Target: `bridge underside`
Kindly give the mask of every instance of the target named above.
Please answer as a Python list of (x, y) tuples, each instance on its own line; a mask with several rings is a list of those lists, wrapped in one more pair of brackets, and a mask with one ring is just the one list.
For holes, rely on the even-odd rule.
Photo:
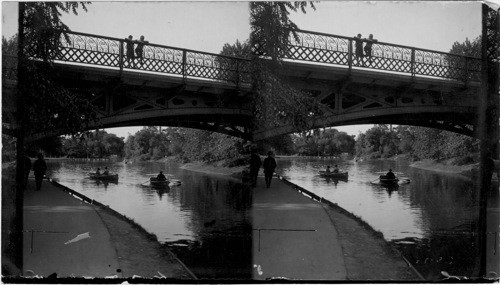
[[(251, 140), (252, 117), (251, 98), (246, 90), (233, 84), (224, 83), (208, 80), (161, 75), (150, 73), (127, 71), (120, 71), (92, 66), (72, 65), (63, 65), (57, 80), (69, 89), (74, 88), (85, 91), (92, 100), (97, 116), (97, 120), (85, 127), (89, 130), (94, 129), (133, 126), (167, 126), (193, 128), (223, 133), (248, 140)], [(28, 140), (34, 140), (49, 136), (63, 135), (63, 130), (52, 130), (29, 135)]]
[[(289, 124), (291, 114), (283, 116), (283, 120), (276, 125), (254, 129), (253, 107), (250, 86), (239, 86), (219, 81), (127, 70), (121, 71), (114, 69), (85, 65), (63, 64), (56, 65), (61, 72), (58, 78), (66, 87), (86, 90), (92, 99), (98, 119), (95, 123), (88, 125), (87, 129), (96, 129), (132, 126), (167, 126), (193, 128), (223, 133), (249, 140), (258, 141), (275, 136), (292, 133), (308, 129), (361, 124), (392, 124), (422, 126), (446, 130), (475, 137), (477, 116), (476, 112), (479, 93), (479, 84), (475, 82), (464, 83), (450, 80), (414, 77), (359, 68), (352, 70), (342, 66), (329, 66), (308, 64), (297, 62), (286, 62), (284, 74), (295, 87), (312, 95), (320, 105), (321, 113), (311, 115), (307, 125), (302, 130)], [(27, 141), (64, 134), (60, 129), (30, 135)], [(4, 96), (15, 92), (3, 83)], [(3, 111), (9, 109), (5, 101), (16, 101), (4, 98)]]
[[(304, 64), (297, 62), (288, 62), (285, 69), (285, 74), (293, 84), (297, 88), (312, 94), (320, 104), (321, 114), (311, 114), (305, 128), (308, 129), (361, 124), (388, 124), (409, 125), (436, 128), (471, 136), (476, 136), (477, 107), (479, 92), (479, 84), (475, 82), (465, 83), (441, 79), (419, 78), (392, 73), (375, 72), (367, 69), (350, 69), (343, 67), (332, 68), (321, 65)], [(285, 115), (282, 122), (275, 126), (259, 129), (254, 132), (253, 140), (260, 140), (279, 135), (300, 131), (288, 123), (287, 115)]]

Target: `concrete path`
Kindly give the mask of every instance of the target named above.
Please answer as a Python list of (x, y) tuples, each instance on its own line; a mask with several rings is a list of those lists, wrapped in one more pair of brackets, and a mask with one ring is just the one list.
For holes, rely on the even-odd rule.
[(37, 275), (46, 277), (55, 272), (58, 277), (103, 277), (117, 275), (121, 277), (116, 250), (111, 241), (109, 233), (101, 219), (94, 209), (88, 204), (82, 202), (57, 188), (45, 180), (40, 191), (35, 191), (34, 180), (31, 178), (24, 197), (24, 248), (23, 254), (25, 275)]
[(257, 186), (253, 191), (253, 203), (251, 213), (251, 218), (253, 229), (253, 264), (254, 268), (253, 277), (256, 281), (271, 278), (281, 278), (305, 280), (346, 280), (346, 269), (342, 252), (335, 227), (321, 204), (306, 197), (290, 188), (277, 178), (273, 178), (270, 188), (266, 188), (264, 179), (259, 176)]
[(35, 181), (31, 179), (25, 192), (24, 201), (24, 246), (23, 250), (24, 266), (24, 276), (36, 276), (47, 277), (56, 272), (58, 278), (77, 277), (103, 278), (107, 277), (128, 278), (134, 277), (147, 278), (157, 277), (187, 280), (196, 278), (173, 254), (143, 232), (137, 229), (125, 219), (112, 215), (104, 209), (82, 202), (48, 181), (44, 181), (41, 191), (35, 191)]

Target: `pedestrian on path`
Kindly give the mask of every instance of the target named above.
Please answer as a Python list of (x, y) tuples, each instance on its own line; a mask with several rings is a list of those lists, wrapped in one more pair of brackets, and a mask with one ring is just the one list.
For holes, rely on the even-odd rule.
[(271, 180), (277, 165), (275, 159), (272, 157), (273, 153), (274, 152), (270, 151), (268, 152), (268, 156), (264, 161), (263, 165), (265, 177), (266, 187), (269, 188), (270, 188)]
[(41, 190), (41, 186), (43, 178), (44, 178), (47, 167), (45, 162), (41, 153), (39, 153), (38, 156), (38, 160), (36, 160), (33, 167), (34, 171), (35, 178), (36, 184), (36, 190)]
[(260, 167), (262, 163), (260, 157), (255, 149), (252, 149), (251, 151), (250, 166), (249, 165), (250, 171), (250, 186), (252, 187), (256, 187), (257, 178)]

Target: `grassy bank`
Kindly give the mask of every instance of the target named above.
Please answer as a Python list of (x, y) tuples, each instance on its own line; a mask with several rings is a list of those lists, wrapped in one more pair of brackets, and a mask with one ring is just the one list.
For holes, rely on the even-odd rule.
[(183, 164), (180, 168), (192, 171), (201, 172), (213, 175), (221, 175), (237, 177), (241, 177), (242, 171), (248, 167), (246, 165), (230, 167), (226, 166), (227, 161), (221, 161), (216, 163), (196, 162), (192, 162)]

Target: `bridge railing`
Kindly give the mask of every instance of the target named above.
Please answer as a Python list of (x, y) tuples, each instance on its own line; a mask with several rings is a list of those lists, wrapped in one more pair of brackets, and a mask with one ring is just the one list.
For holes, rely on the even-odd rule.
[[(204, 52), (148, 43), (144, 44), (143, 58), (128, 58), (126, 51), (126, 39), (122, 39), (75, 32), (66, 32), (67, 37), (61, 34), (59, 44), (59, 49), (51, 53), (53, 60), (57, 60), (76, 63), (99, 65), (109, 67), (115, 67), (121, 69), (132, 69), (155, 72), (202, 78), (231, 82), (237, 84), (250, 82), (249, 68), (248, 66), (250, 61), (246, 59), (226, 56)], [(27, 49), (28, 56), (38, 58), (37, 46), (33, 46)], [(134, 50), (137, 45), (134, 41)]]
[[(144, 45), (143, 58), (128, 58), (126, 54), (126, 39), (121, 39), (75, 32), (67, 32), (67, 38), (61, 34), (60, 41), (60, 48), (52, 53), (53, 59), (70, 62), (115, 67), (121, 69), (132, 69), (180, 75), (185, 78), (189, 76), (231, 82), (238, 86), (242, 83), (250, 83), (250, 60), (246, 59), (186, 49), (148, 43)], [(309, 31), (297, 30), (297, 38), (290, 36), (288, 48), (284, 54), (287, 59), (327, 64), (343, 65), (349, 68), (365, 68), (423, 76), (437, 77), (465, 81), (479, 81), (481, 65), (481, 60), (476, 58), (417, 48), (380, 42), (375, 42), (372, 47), (371, 56), (356, 56), (355, 38)], [(27, 49), (27, 55), (37, 58), (37, 47), (33, 46)]]
[[(476, 58), (429, 50), (380, 42), (373, 43), (371, 57), (364, 54), (357, 57), (355, 37), (348, 37), (302, 30), (296, 30), (297, 40), (292, 34), (289, 39), (289, 47), (285, 54), (288, 59), (322, 63), (343, 65), (349, 67), (358, 67), (411, 74), (412, 76), (416, 75), (438, 77), (466, 81), (479, 81), (480, 75), (481, 60)], [(367, 43), (363, 40), (363, 47)]]

